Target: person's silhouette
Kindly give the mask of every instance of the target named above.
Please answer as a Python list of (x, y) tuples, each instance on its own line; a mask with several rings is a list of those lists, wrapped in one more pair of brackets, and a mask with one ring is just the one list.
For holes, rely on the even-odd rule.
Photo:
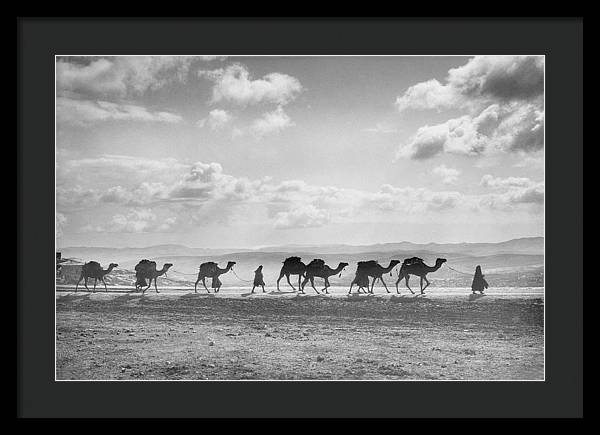
[(254, 272), (255, 274), (252, 291), (251, 293), (254, 293), (254, 289), (258, 286), (262, 287), (262, 291), (265, 292), (265, 287), (264, 289), (265, 284), (263, 278), (262, 270), (263, 266), (261, 264)]
[(472, 291), (474, 295), (477, 291), (481, 294), (483, 294), (483, 290), (488, 288), (488, 284), (484, 277), (481, 270), (481, 266), (477, 265), (473, 279), (472, 284)]

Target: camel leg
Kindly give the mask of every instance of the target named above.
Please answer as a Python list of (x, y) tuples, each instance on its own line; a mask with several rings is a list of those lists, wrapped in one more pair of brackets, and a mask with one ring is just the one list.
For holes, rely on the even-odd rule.
[(156, 293), (160, 293), (159, 292), (157, 288), (157, 280), (155, 277), (154, 282), (154, 284)]
[(251, 293), (254, 293), (255, 287), (257, 286), (253, 285)]
[(328, 294), (328, 290), (327, 290), (330, 285), (328, 279), (329, 278), (325, 278), (325, 286), (323, 290), (321, 291), (323, 291), (327, 294)]
[(382, 278), (380, 278), (380, 280), (387, 292), (387, 293), (391, 293), (390, 292), (388, 289), (386, 284)]
[(320, 294), (318, 290), (315, 288), (314, 283), (314, 278), (311, 278), (310, 280), (312, 288), (314, 289), (317, 294)]
[(88, 285), (87, 286), (88, 281), (88, 277), (85, 277), (84, 280), (84, 285), (87, 291), (90, 292)]
[(285, 274), (283, 270), (280, 273), (280, 275), (278, 279), (277, 280), (277, 291), (280, 291), (279, 284), (280, 281)]
[(206, 285), (205, 280), (207, 278), (203, 277), (202, 280), (203, 285), (205, 288), (208, 294), (209, 292), (210, 294), (210, 292)]
[(77, 292), (79, 283), (80, 283), (83, 278), (84, 280), (84, 277), (83, 272), (80, 277), (78, 283), (77, 281), (75, 292)]
[(300, 289), (300, 286), (302, 275), (298, 275), (298, 285)]
[(296, 290), (295, 288), (290, 281), (290, 276), (291, 275), (287, 274), (285, 275), (288, 283), (292, 288), (295, 292)]
[(199, 275), (195, 283), (194, 290), (195, 288), (195, 293), (197, 293), (197, 285), (200, 281), (200, 277)]
[(107, 292), (107, 286), (105, 282), (103, 277), (102, 276), (101, 280), (105, 287), (105, 292)]
[(414, 290), (413, 292), (409, 285), (409, 279), (410, 275), (406, 275), (405, 279), (405, 283), (406, 287), (410, 290), (412, 294), (414, 294)]
[(422, 294), (426, 288), (430, 285), (430, 283), (427, 279), (426, 276), (423, 276), (422, 279), (425, 280), (426, 284), (424, 288), (422, 290)]
[(375, 282), (377, 278), (374, 277), (372, 282), (371, 285), (370, 293), (373, 294), (373, 290)]
[(309, 279), (310, 278), (306, 277), (305, 278), (301, 285), (301, 289), (303, 292), (305, 285), (306, 287), (307, 282), (308, 284)]
[(94, 294), (95, 292), (95, 291), (97, 283), (98, 278), (95, 278), (93, 290)]
[(403, 277), (400, 275), (399, 275), (397, 280), (395, 284), (397, 292), (397, 294), (400, 294), (399, 289), (399, 284)]
[(423, 277), (420, 277), (420, 286), (421, 294), (423, 294)]

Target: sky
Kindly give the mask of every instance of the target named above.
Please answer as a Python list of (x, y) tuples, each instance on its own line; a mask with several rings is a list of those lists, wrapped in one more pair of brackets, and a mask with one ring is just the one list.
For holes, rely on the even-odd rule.
[(119, 56), (115, 57), (56, 57), (56, 223), (57, 247), (80, 246), (141, 247), (162, 244), (181, 244), (192, 247), (243, 248), (293, 244), (365, 244), (408, 241), (417, 243), (490, 242), (544, 235), (544, 56), (409, 56), (367, 57)]

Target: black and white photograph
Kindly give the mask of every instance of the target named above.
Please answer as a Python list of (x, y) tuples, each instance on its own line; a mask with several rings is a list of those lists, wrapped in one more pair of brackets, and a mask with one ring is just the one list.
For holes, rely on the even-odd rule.
[(514, 54), (373, 55), (221, 54), (67, 54), (55, 53), (55, 381), (546, 381), (545, 277), (545, 94), (546, 56), (541, 52)]

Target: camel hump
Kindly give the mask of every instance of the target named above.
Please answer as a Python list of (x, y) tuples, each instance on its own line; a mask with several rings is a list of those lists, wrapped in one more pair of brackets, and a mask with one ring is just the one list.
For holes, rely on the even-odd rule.
[(212, 273), (216, 272), (218, 266), (216, 262), (209, 261), (211, 262), (206, 262), (201, 264), (199, 268), (199, 270), (205, 273)]
[(309, 264), (308, 266), (315, 267), (324, 267), (325, 265), (325, 264), (324, 260), (320, 259), (313, 259)]
[(99, 263), (95, 261), (90, 261), (85, 265), (91, 268), (99, 268), (101, 267), (100, 263)]
[(374, 267), (378, 265), (378, 262), (375, 260), (371, 260), (367, 261), (359, 261), (358, 264), (358, 269), (360, 269), (370, 267)]
[(138, 272), (146, 272), (156, 267), (156, 262), (145, 259), (142, 259), (135, 267), (135, 271)]
[(301, 261), (301, 257), (293, 256), (286, 258), (286, 259), (283, 263), (287, 265), (288, 264), (293, 264), (300, 263)]
[(403, 265), (410, 265), (424, 262), (424, 260), (418, 257), (413, 257), (406, 259), (403, 261)]

